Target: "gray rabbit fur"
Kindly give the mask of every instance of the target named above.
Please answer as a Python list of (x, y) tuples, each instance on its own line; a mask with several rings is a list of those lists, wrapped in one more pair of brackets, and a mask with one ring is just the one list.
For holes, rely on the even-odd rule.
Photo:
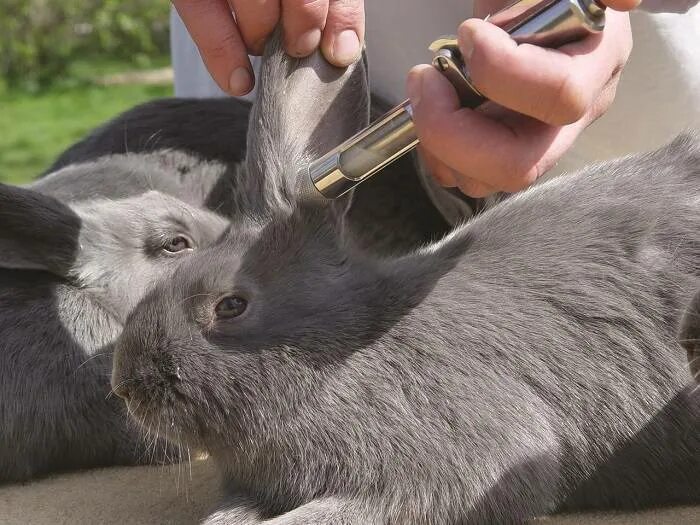
[(54, 197), (63, 202), (80, 202), (102, 199), (114, 200), (137, 196), (150, 191), (155, 191), (172, 196), (194, 207), (215, 209), (216, 205), (208, 205), (216, 199), (215, 195), (224, 180), (235, 181), (235, 175), (227, 165), (216, 161), (203, 160), (199, 157), (177, 150), (166, 149), (152, 152), (132, 152), (121, 154), (113, 154), (87, 159), (65, 166), (30, 183), (27, 187), (44, 194)]
[(700, 142), (688, 135), (657, 151), (591, 167), (580, 173), (550, 181), (506, 200), (436, 242), (402, 256), (379, 257), (358, 247), (346, 233), (342, 202), (324, 206), (301, 198), (299, 170), (311, 156), (331, 148), (366, 122), (367, 85), (362, 62), (343, 74), (315, 55), (302, 61), (284, 57), (277, 39), (267, 46), (249, 136), (245, 175), (264, 203), (237, 217), (223, 241), (192, 256), (136, 307), (116, 345), (112, 383), (140, 425), (171, 424), (173, 440), (185, 447), (206, 449), (220, 466), (229, 497), (205, 522), (211, 524), (518, 523), (549, 512), (590, 508), (628, 508), (700, 502), (700, 402), (678, 334), (692, 297), (700, 287)]
[[(102, 126), (61, 154), (47, 173), (28, 186), (33, 192), (18, 192), (2, 187), (8, 207), (0, 216), (0, 225), (5, 226), (8, 214), (17, 212), (24, 222), (40, 224), (49, 235), (34, 242), (9, 246), (14, 250), (23, 250), (21, 260), (10, 259), (11, 249), (0, 257), (0, 362), (2, 366), (0, 396), (0, 482), (21, 481), (58, 470), (176, 458), (174, 452), (155, 440), (143, 444), (138, 431), (125, 425), (124, 408), (114, 399), (107, 399), (112, 344), (128, 311), (151, 285), (155, 269), (147, 264), (159, 262), (158, 247), (142, 245), (141, 241), (158, 242), (179, 232), (192, 235), (200, 246), (210, 242), (223, 223), (198, 209), (207, 208), (223, 216), (236, 214), (235, 196), (242, 191), (238, 186), (239, 161), (244, 158), (249, 104), (234, 100), (165, 99), (138, 106)], [(368, 191), (355, 207), (360, 231), (368, 246), (409, 247), (440, 233), (445, 226), (419, 190), (412, 163), (405, 161), (373, 183), (375, 189), (403, 176), (403, 190), (392, 203), (385, 199), (383, 208), (374, 208), (370, 200), (382, 191)], [(162, 214), (167, 208), (174, 216), (186, 211), (190, 218), (179, 224)], [(83, 242), (79, 260), (71, 260), (77, 252), (76, 235), (87, 235), (91, 242)], [(89, 216), (77, 227), (57, 228), (64, 221), (82, 221), (76, 210)], [(383, 232), (392, 222), (406, 227), (387, 237)], [(14, 244), (25, 231), (9, 228), (7, 235)], [(46, 267), (45, 258), (63, 261), (55, 268)], [(163, 226), (162, 239), (147, 228)], [(28, 256), (40, 247), (44, 258)], [(53, 209), (51, 220), (42, 220), (42, 214)], [(53, 395), (48, 400), (41, 385), (46, 385)], [(18, 209), (31, 199), (33, 205)], [(159, 277), (167, 278), (167, 266)], [(177, 202), (162, 195), (177, 197)]]
[(691, 372), (696, 380), (700, 383), (700, 290), (695, 296), (691, 304), (686, 311), (684, 315), (679, 335), (679, 339), (682, 345), (686, 348), (688, 360)]
[[(245, 156), (245, 144), (250, 104), (236, 99), (218, 98), (205, 99), (167, 98), (145, 103), (127, 111), (91, 132), (61, 154), (48, 171), (54, 172), (68, 165), (92, 162), (105, 156), (131, 155), (139, 163), (151, 162), (149, 157), (140, 155), (156, 153), (165, 156), (178, 154), (190, 159), (180, 171), (186, 169), (194, 173), (200, 169), (192, 164), (197, 160), (203, 165), (225, 167), (205, 204), (209, 209), (217, 209), (220, 213), (231, 214), (234, 207), (227, 198), (241, 191), (238, 187), (238, 166)], [(359, 243), (366, 248), (387, 253), (412, 249), (421, 244), (440, 237), (446, 233), (447, 225), (426, 194), (419, 179), (415, 160), (410, 154), (383, 170), (381, 177), (375, 177), (356, 190), (348, 217), (348, 224)], [(370, 110), (373, 118), (380, 117), (390, 106), (377, 97), (373, 97)], [(85, 178), (86, 188), (100, 187), (105, 177), (93, 173)], [(118, 175), (109, 174), (108, 179), (121, 181), (127, 173)], [(70, 181), (65, 181), (72, 192), (79, 186)]]
[[(129, 184), (139, 179), (154, 181), (159, 172), (129, 158), (108, 158), (92, 164), (71, 166), (43, 180), (30, 189), (0, 185), (0, 482), (21, 481), (53, 471), (105, 465), (147, 463), (153, 458), (142, 442), (142, 432), (127, 423), (126, 409), (110, 395), (111, 348), (128, 314), (158, 279), (166, 279), (176, 266), (195, 249), (214, 243), (229, 223), (224, 218), (166, 194)], [(117, 199), (101, 198), (110, 185), (89, 187), (81, 183), (85, 175), (118, 174), (120, 169), (129, 177), (114, 186)], [(149, 445), (169, 452), (163, 440), (154, 436)], [(52, 191), (66, 199), (62, 201), (51, 195)], [(67, 181), (73, 180), (73, 194)]]

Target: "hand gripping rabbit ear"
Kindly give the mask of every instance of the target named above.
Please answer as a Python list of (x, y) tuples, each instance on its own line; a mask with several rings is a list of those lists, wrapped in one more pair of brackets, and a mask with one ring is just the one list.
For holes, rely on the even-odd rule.
[(67, 275), (78, 255), (81, 220), (73, 210), (52, 197), (28, 189), (0, 184), (0, 267), (14, 269), (41, 270), (63, 277)]
[(365, 57), (346, 68), (338, 68), (328, 63), (319, 51), (304, 59), (292, 58), (284, 53), (281, 34), (279, 29), (268, 43), (262, 61), (257, 99), (253, 107), (248, 135), (246, 164), (248, 191), (263, 193), (267, 206), (278, 206), (304, 200), (304, 194), (299, 191), (299, 172), (301, 167), (311, 159), (329, 151), (366, 126), (369, 121), (369, 93)]

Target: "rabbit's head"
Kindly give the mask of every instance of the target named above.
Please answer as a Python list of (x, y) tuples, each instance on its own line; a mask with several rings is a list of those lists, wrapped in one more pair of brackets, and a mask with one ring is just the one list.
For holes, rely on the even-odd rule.
[[(294, 402), (303, 402), (304, 388), (321, 380), (341, 355), (347, 355), (349, 331), (377, 322), (366, 310), (372, 307), (363, 303), (367, 289), (374, 294), (386, 293), (359, 272), (349, 272), (346, 252), (342, 247), (342, 210), (305, 201), (297, 192), (299, 171), (310, 158), (327, 152), (367, 123), (368, 103), (365, 65), (362, 61), (347, 69), (337, 69), (326, 63), (319, 53), (303, 61), (285, 56), (277, 40), (271, 42), (264, 58), (258, 97), (253, 111), (246, 163), (247, 213), (238, 217), (221, 243), (200, 252), (185, 262), (168, 282), (161, 282), (130, 316), (117, 344), (112, 380), (116, 392), (127, 400), (134, 415), (145, 425), (155, 424), (162, 417), (178, 430), (181, 440), (211, 450), (241, 438), (241, 433), (259, 432), (278, 421)], [(326, 342), (324, 333), (338, 331), (333, 342)]]
[(181, 151), (165, 149), (148, 153), (132, 153), (109, 155), (92, 160), (68, 165), (32, 182), (28, 187), (41, 193), (54, 197), (63, 202), (76, 203), (101, 199), (123, 199), (137, 196), (152, 190), (173, 196), (194, 207), (205, 207), (225, 213), (229, 211), (225, 201), (229, 190), (234, 193), (237, 169), (214, 161), (207, 161)]
[(119, 200), (100, 199), (67, 205), (52, 197), (30, 189), (0, 185), (0, 268), (44, 271), (53, 274), (58, 281), (90, 293), (96, 301), (122, 323), (128, 313), (158, 280), (168, 276), (181, 261), (196, 249), (214, 243), (226, 228), (228, 222), (215, 214), (192, 207), (177, 199), (155, 191)]

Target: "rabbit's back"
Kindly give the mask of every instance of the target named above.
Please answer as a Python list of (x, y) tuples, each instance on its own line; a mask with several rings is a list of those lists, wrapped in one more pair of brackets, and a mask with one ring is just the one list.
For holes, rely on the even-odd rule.
[(507, 435), (516, 441), (496, 450), (522, 450), (525, 443), (540, 442), (535, 448), (545, 457), (559, 457), (564, 474), (553, 474), (570, 507), (687, 502), (697, 498), (700, 479), (700, 400), (691, 387), (686, 355), (676, 338), (684, 311), (700, 285), (700, 152), (696, 138), (686, 135), (660, 151), (597, 166), (577, 175), (553, 181), (510, 199), (471, 223), (441, 248), (457, 266), (439, 279), (425, 300), (392, 331), (415, 349), (430, 349), (437, 357), (417, 360), (406, 372), (420, 370), (424, 391), (435, 389), (433, 404), (444, 395), (444, 408), (455, 406), (456, 427), (469, 428), (475, 419), (496, 444)]

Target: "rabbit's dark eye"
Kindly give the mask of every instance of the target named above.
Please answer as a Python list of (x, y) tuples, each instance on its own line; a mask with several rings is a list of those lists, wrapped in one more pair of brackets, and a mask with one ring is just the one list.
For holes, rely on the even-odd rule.
[(247, 308), (248, 302), (243, 298), (236, 296), (230, 296), (222, 299), (215, 307), (215, 311), (218, 318), (225, 318), (225, 319), (238, 317), (244, 313)]
[(185, 235), (180, 235), (166, 241), (166, 242), (163, 246), (164, 250), (170, 253), (177, 253), (186, 250), (192, 249), (192, 242)]

